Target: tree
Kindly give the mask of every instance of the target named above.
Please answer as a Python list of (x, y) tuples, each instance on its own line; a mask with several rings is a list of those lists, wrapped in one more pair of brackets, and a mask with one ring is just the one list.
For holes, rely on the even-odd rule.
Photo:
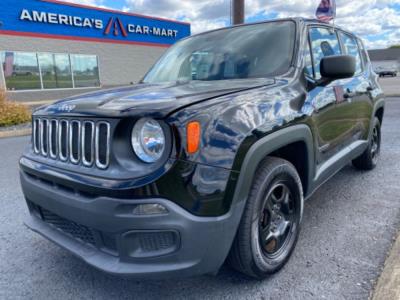
[(388, 48), (390, 49), (399, 49), (400, 48), (400, 44), (398, 45), (393, 45)]

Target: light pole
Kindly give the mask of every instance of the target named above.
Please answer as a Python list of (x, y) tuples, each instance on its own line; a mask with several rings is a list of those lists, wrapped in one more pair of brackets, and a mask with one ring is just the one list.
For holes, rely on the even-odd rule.
[(232, 15), (233, 25), (240, 24), (244, 23), (244, 12), (245, 11), (244, 2), (246, 1), (242, 0), (232, 0)]

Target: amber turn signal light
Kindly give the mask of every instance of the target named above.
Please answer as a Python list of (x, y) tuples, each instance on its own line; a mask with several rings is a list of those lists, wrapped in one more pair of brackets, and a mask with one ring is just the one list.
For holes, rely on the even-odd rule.
[(193, 154), (197, 152), (199, 148), (200, 142), (200, 137), (201, 127), (199, 122), (195, 121), (188, 123), (187, 128), (187, 151), (189, 154)]

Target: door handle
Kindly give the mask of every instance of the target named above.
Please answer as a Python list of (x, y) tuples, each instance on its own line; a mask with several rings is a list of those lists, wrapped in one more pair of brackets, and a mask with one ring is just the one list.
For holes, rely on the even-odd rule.
[(349, 100), (350, 99), (356, 96), (356, 93), (353, 92), (349, 89), (347, 89), (343, 96), (344, 98)]
[(366, 90), (367, 92), (371, 92), (375, 90), (375, 88), (370, 85), (369, 85)]

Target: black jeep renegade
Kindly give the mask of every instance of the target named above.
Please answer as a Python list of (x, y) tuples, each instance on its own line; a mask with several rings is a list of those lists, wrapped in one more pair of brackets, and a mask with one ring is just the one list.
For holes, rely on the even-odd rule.
[(70, 251), (94, 267), (110, 273), (141, 278), (150, 277), (189, 276), (217, 272), (226, 259), (237, 270), (254, 277), (262, 278), (279, 270), (288, 261), (298, 239), (303, 210), (303, 202), (320, 186), (349, 162), (359, 169), (370, 170), (376, 166), (379, 157), (381, 136), (380, 129), (384, 112), (383, 94), (362, 42), (350, 32), (316, 21), (303, 19), (286, 19), (221, 29), (196, 35), (182, 40), (168, 50), (138, 85), (97, 92), (63, 100), (34, 112), (32, 142), (20, 161), (22, 187), (31, 214), (26, 222), (28, 227)]

